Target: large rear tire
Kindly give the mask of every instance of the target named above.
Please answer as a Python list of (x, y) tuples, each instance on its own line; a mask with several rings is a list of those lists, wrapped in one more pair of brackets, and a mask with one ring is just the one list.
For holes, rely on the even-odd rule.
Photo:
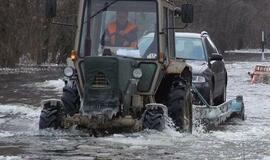
[(67, 115), (72, 116), (77, 113), (79, 112), (80, 97), (79, 96), (76, 86), (74, 82), (68, 82), (71, 84), (66, 85), (63, 89), (63, 93), (61, 99), (64, 105), (64, 113)]
[(181, 79), (176, 79), (178, 80), (173, 81), (168, 98), (168, 102), (167, 106), (168, 108), (168, 113), (169, 115), (172, 119), (177, 127), (181, 130), (192, 132), (192, 101), (191, 94), (190, 85), (185, 82), (185, 81)]
[(156, 108), (152, 108), (148, 109), (144, 112), (143, 123), (143, 128), (148, 129), (152, 129), (156, 130), (161, 131), (165, 128), (165, 121), (164, 112), (162, 108), (158, 107)]
[(60, 128), (62, 127), (61, 123), (62, 125), (63, 114), (63, 110), (62, 106), (61, 101), (48, 101), (42, 106), (44, 106), (41, 112), (39, 123), (39, 129), (53, 128), (55, 129)]

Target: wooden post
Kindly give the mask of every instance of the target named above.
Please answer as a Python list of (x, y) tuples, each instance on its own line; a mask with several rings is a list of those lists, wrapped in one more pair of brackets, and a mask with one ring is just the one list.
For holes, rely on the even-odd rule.
[(262, 38), (261, 40), (262, 52), (262, 61), (265, 61), (264, 49), (265, 45), (265, 34), (263, 30), (262, 32), (262, 36), (261, 34)]

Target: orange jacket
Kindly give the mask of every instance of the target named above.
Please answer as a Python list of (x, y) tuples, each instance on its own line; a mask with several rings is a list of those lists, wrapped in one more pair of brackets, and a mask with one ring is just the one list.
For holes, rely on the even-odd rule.
[[(107, 32), (109, 33), (110, 43), (114, 46), (116, 42), (116, 38), (117, 26), (116, 22), (113, 22), (109, 24), (107, 28)], [(128, 22), (128, 23), (123, 31), (119, 34), (123, 37), (127, 35), (136, 29), (137, 29), (137, 26), (132, 23)], [(137, 48), (137, 42), (130, 42), (130, 45), (126, 46), (122, 46), (125, 47), (130, 47)]]

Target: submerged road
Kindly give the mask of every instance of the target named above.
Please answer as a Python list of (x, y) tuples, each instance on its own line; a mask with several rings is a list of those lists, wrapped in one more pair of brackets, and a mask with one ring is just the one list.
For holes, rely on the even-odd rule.
[(247, 120), (245, 121), (234, 119), (212, 131), (205, 132), (202, 127), (194, 128), (193, 134), (179, 133), (172, 128), (168, 127), (162, 132), (148, 130), (131, 134), (117, 134), (106, 137), (98, 138), (90, 137), (85, 133), (73, 129), (64, 131), (54, 130), (39, 131), (38, 128), (39, 115), (41, 110), (39, 103), (41, 99), (55, 98), (60, 96), (63, 84), (60, 70), (32, 70), (28, 72), (6, 72), (4, 69), (0, 70), (0, 81), (2, 85), (0, 87), (0, 159), (61, 159), (65, 160), (72, 159), (157, 159), (182, 159), (187, 160), (200, 159), (205, 160), (224, 159), (229, 160), (233, 159), (238, 160), (247, 159), (270, 160), (270, 85), (262, 84), (251, 85), (249, 81), (249, 77), (247, 73), (258, 63), (254, 62), (231, 62), (226, 64), (229, 78), (228, 87), (228, 98), (232, 98), (240, 94), (244, 96), (244, 101), (246, 109)]

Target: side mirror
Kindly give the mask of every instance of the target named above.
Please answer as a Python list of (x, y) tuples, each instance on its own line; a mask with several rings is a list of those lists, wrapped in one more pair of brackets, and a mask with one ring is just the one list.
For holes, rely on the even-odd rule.
[(219, 54), (215, 53), (214, 54), (213, 52), (212, 57), (210, 57), (211, 62), (213, 60), (219, 61), (223, 60), (223, 56)]
[(52, 18), (56, 16), (57, 1), (55, 0), (46, 0), (45, 8), (45, 12), (46, 18)]
[(178, 7), (175, 7), (174, 12), (174, 16), (176, 17), (180, 17), (182, 14), (182, 9)]
[(191, 4), (184, 4), (181, 6), (181, 10), (182, 22), (185, 23), (192, 23), (193, 21), (193, 5)]

